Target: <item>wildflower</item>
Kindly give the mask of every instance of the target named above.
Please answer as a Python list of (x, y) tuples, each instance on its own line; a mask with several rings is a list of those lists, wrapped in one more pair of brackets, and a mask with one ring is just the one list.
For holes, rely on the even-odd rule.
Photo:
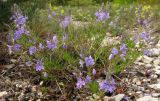
[(47, 40), (47, 45), (48, 49), (54, 50), (53, 49), (57, 48), (58, 41), (56, 36), (53, 36), (52, 40), (50, 41)]
[(19, 51), (21, 46), (19, 44), (15, 44), (14, 47), (14, 51)]
[(120, 48), (120, 50), (122, 53), (126, 51), (127, 49), (126, 44), (123, 43)]
[(85, 83), (86, 84), (84, 80), (81, 79), (83, 78), (77, 78), (76, 88), (79, 89), (83, 87), (84, 85), (85, 87)]
[(96, 75), (96, 70), (94, 68), (92, 71), (93, 76), (94, 75)]
[(94, 63), (95, 63), (93, 58), (90, 56), (89, 57), (85, 57), (85, 62), (87, 67), (90, 66), (94, 65)]
[(45, 69), (44, 68), (43, 64), (41, 60), (37, 60), (36, 67), (36, 71), (40, 71)]
[(106, 80), (103, 81), (99, 83), (100, 89), (100, 90), (104, 90), (106, 92), (111, 92), (112, 93), (116, 88), (116, 86), (114, 85), (116, 85), (114, 80), (113, 78), (111, 82), (110, 82)]
[(67, 46), (64, 42), (63, 47), (65, 49), (67, 49)]
[(31, 46), (29, 49), (29, 54), (32, 55), (36, 52), (36, 47), (35, 46)]
[(109, 60), (113, 59), (115, 55), (119, 54), (118, 53), (118, 49), (114, 48), (113, 47), (111, 54), (109, 56)]
[(84, 61), (80, 59), (79, 61), (80, 67), (84, 68), (83, 67)]
[(85, 83), (87, 83), (91, 82), (91, 78), (88, 74), (85, 79)]
[(40, 49), (44, 49), (44, 47), (42, 43), (39, 43), (39, 47)]
[(72, 19), (71, 16), (66, 16), (60, 23), (60, 27), (61, 27), (65, 29), (67, 26), (68, 28), (68, 26)]
[(124, 61), (125, 59), (125, 57), (127, 53), (126, 54), (127, 50), (126, 44), (123, 43), (120, 48), (120, 51), (123, 53), (119, 56), (121, 56)]
[(144, 50), (144, 55), (151, 56), (152, 55), (152, 51), (150, 50)]
[(56, 12), (52, 12), (52, 15), (53, 17), (56, 16)]
[(142, 32), (140, 35), (141, 38), (147, 41), (149, 38), (149, 34), (145, 32)]
[(119, 54), (118, 53), (118, 49), (114, 48), (112, 50), (112, 54), (115, 55)]
[(95, 15), (97, 17), (97, 21), (103, 21), (109, 18), (109, 13), (108, 12), (100, 11), (101, 12), (96, 12)]

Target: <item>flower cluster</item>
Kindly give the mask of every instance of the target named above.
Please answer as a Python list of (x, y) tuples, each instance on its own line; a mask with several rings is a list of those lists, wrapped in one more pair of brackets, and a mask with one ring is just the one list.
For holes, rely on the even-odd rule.
[(86, 64), (87, 67), (92, 66), (95, 64), (94, 59), (90, 56), (88, 57), (86, 57), (84, 58), (85, 62), (81, 59), (80, 58), (80, 62), (79, 60), (80, 67), (83, 67), (84, 63)]
[(60, 27), (65, 29), (65, 27), (66, 29), (72, 20), (72, 17), (70, 16), (65, 16), (64, 18), (60, 23)]
[(116, 84), (114, 79), (112, 79), (112, 81), (105, 80), (99, 83), (99, 85), (100, 89), (105, 91), (106, 92), (111, 92), (111, 93), (115, 91), (116, 87)]
[(36, 67), (36, 71), (40, 71), (44, 70), (44, 68), (43, 64), (41, 60), (37, 60)]
[(48, 49), (52, 50), (56, 48), (57, 48), (58, 40), (56, 35), (55, 34), (52, 38), (52, 40), (48, 41), (50, 40), (46, 40), (47, 46)]
[(140, 37), (146, 41), (150, 39), (150, 37), (148, 33), (144, 32), (143, 31), (140, 35)]
[(14, 33), (14, 39), (16, 40), (21, 39), (19, 38), (23, 35), (21, 34), (25, 34), (28, 35), (29, 33), (29, 32), (25, 27), (27, 26), (25, 24), (28, 18), (24, 16), (18, 12), (14, 12), (16, 13), (10, 18), (15, 22), (16, 26), (16, 29)]
[[(127, 53), (127, 48), (126, 44), (123, 43), (120, 48), (121, 53), (120, 56), (120, 58), (121, 56), (124, 61), (125, 59), (125, 57)], [(118, 53), (118, 49), (114, 47), (112, 50), (111, 54), (109, 56), (109, 60), (113, 59)]]
[(100, 11), (95, 13), (95, 15), (97, 19), (95, 20), (100, 21), (102, 21), (107, 20), (110, 16), (109, 17), (109, 12), (106, 12), (102, 10)]
[(115, 46), (112, 50), (112, 51), (109, 57), (109, 60), (113, 59), (115, 56), (116, 55), (118, 54), (118, 49), (116, 49)]

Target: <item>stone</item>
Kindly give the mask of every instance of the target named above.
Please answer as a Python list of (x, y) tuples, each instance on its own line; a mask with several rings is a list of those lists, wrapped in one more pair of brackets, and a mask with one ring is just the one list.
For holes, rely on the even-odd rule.
[(149, 85), (149, 87), (156, 90), (160, 90), (160, 83), (156, 84)]
[(157, 59), (153, 61), (153, 64), (158, 66), (159, 64), (160, 66), (160, 59)]
[(1, 92), (0, 93), (0, 98), (1, 98), (9, 93), (5, 92), (7, 91), (3, 91)]
[(155, 98), (151, 96), (146, 96), (142, 97), (136, 100), (137, 101), (159, 101), (158, 98)]
[[(106, 96), (104, 98), (103, 96), (103, 101), (111, 101), (109, 100), (114, 101), (114, 97), (110, 97)], [(94, 101), (94, 100), (93, 99), (93, 101)]]
[(141, 91), (137, 91), (136, 94), (137, 99), (138, 98), (143, 97), (143, 92)]
[(120, 38), (118, 37), (107, 37), (109, 36), (106, 37), (102, 40), (101, 45), (103, 47), (107, 46), (120, 44), (120, 40), (119, 42)]
[(115, 96), (114, 97), (115, 101), (120, 101), (124, 98), (125, 94), (119, 94)]
[(154, 74), (150, 76), (152, 77), (151, 78), (155, 79), (158, 78), (158, 75)]
[(136, 83), (136, 85), (139, 85), (137, 86), (141, 85), (141, 81), (138, 80)]
[(15, 63), (18, 61), (15, 59), (10, 59), (10, 62)]
[(152, 93), (151, 95), (154, 97), (160, 97), (160, 93)]
[(37, 91), (37, 87), (36, 86), (32, 86), (32, 92), (36, 92)]
[(152, 54), (152, 56), (159, 56), (160, 54), (160, 49), (154, 48), (152, 50), (151, 48)]
[(153, 61), (153, 58), (149, 57), (145, 55), (143, 57), (143, 62), (149, 64)]
[(153, 66), (150, 64), (146, 64), (145, 67), (147, 68), (151, 68)]
[(10, 69), (14, 67), (16, 65), (14, 64), (8, 64), (10, 65), (5, 65), (5, 68)]
[(160, 40), (159, 40), (156, 46), (158, 48), (160, 48)]

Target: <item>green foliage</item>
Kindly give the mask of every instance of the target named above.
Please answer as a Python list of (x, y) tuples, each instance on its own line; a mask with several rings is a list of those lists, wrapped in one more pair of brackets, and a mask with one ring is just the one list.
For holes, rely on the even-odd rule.
[(99, 89), (99, 85), (98, 82), (94, 81), (92, 81), (89, 85), (89, 89), (90, 89), (92, 93), (98, 93)]

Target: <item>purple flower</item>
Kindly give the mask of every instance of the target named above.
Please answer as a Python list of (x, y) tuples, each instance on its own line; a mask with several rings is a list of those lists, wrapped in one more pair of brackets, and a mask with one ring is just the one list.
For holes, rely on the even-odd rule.
[(94, 75), (96, 75), (96, 70), (94, 68), (92, 71), (93, 76)]
[(57, 48), (58, 41), (56, 36), (53, 36), (52, 40), (50, 41), (47, 40), (47, 45), (48, 49), (52, 50), (56, 48)]
[(79, 61), (80, 67), (84, 68), (83, 67), (84, 61), (80, 59)]
[(42, 43), (39, 43), (39, 47), (40, 49), (44, 49), (44, 47)]
[(56, 16), (56, 12), (52, 12), (52, 15), (53, 17)]
[(91, 82), (91, 78), (88, 74), (85, 79), (85, 83), (87, 83)]
[(19, 44), (15, 44), (14, 47), (14, 51), (19, 51), (21, 46)]
[(63, 49), (67, 49), (67, 46), (64, 42), (63, 47)]
[(40, 71), (45, 69), (44, 68), (43, 64), (41, 60), (37, 60), (36, 67), (36, 71)]
[(81, 79), (83, 78), (77, 78), (76, 88), (79, 89), (83, 87), (84, 85), (85, 87), (85, 83), (86, 84), (84, 80)]
[(151, 50), (144, 50), (144, 55), (151, 56), (153, 53)]
[(119, 56), (121, 56), (124, 61), (125, 61), (125, 57), (127, 53), (127, 49), (126, 44), (123, 43), (120, 48), (120, 51), (123, 53)]
[(147, 41), (150, 37), (148, 33), (144, 32), (143, 31), (140, 35), (141, 38)]
[(127, 49), (126, 44), (123, 43), (120, 48), (120, 50), (122, 53), (126, 51)]
[(114, 48), (112, 50), (112, 54), (115, 55), (119, 54), (118, 53), (118, 49)]
[(60, 23), (60, 27), (64, 28), (64, 29), (68, 26), (72, 19), (71, 16), (66, 16)]
[(109, 13), (108, 12), (100, 11), (101, 12), (96, 12), (95, 15), (97, 17), (97, 21), (103, 21), (109, 18)]
[(99, 83), (100, 90), (104, 90), (106, 92), (112, 92), (110, 93), (114, 92), (115, 88), (116, 90), (116, 85), (114, 80), (113, 78), (111, 82), (110, 82), (106, 80), (103, 81)]
[(31, 46), (29, 49), (29, 54), (32, 55), (36, 52), (36, 47), (35, 46)]
[(90, 66), (94, 65), (95, 64), (94, 60), (90, 55), (89, 57), (85, 57), (85, 62), (87, 67)]

